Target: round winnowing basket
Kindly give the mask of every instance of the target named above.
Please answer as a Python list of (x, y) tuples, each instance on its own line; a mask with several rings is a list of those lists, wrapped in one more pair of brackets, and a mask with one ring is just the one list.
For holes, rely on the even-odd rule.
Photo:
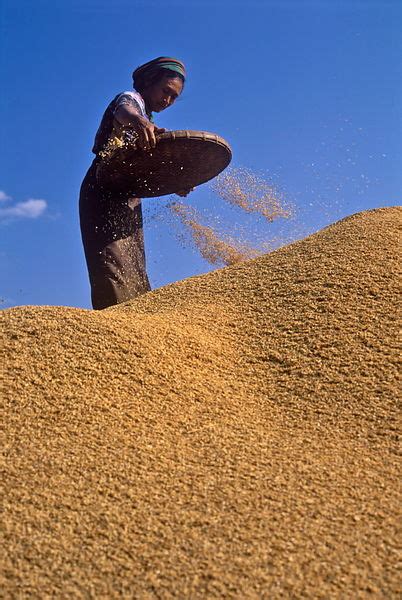
[(221, 137), (213, 133), (199, 131), (181, 130), (171, 131), (157, 135), (156, 147), (151, 150), (145, 151), (137, 148), (135, 142), (114, 150), (109, 157), (101, 160), (97, 168), (97, 179), (100, 184), (119, 193), (128, 193), (138, 197), (154, 197), (175, 193), (195, 187), (212, 179), (227, 167), (231, 160), (232, 154), (229, 144)]

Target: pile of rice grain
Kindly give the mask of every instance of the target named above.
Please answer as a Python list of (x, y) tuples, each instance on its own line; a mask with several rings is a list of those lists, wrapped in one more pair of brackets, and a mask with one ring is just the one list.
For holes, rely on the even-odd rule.
[(1, 590), (4, 598), (256, 598), (398, 598), (400, 590), (397, 574), (398, 473), (397, 452), (397, 358), (395, 313), (398, 228), (402, 210), (391, 208), (358, 214), (269, 255), (163, 288), (129, 303), (100, 312), (61, 307), (21, 307), (1, 312), (5, 379), (3, 387), (4, 469)]

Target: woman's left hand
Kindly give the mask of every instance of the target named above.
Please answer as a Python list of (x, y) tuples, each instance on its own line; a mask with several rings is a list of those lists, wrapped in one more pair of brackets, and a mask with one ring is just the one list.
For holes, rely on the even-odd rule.
[(181, 190), (175, 193), (177, 194), (177, 195), (181, 197), (185, 197), (196, 188), (193, 188), (195, 187), (184, 190)]

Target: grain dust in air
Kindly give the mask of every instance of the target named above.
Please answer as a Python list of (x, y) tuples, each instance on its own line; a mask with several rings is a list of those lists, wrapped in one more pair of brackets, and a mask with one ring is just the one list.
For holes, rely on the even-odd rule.
[[(266, 252), (270, 237), (268, 231), (262, 244), (256, 244), (256, 237), (248, 226), (249, 237), (239, 222), (231, 225), (219, 218), (219, 200), (246, 213), (253, 213), (257, 220), (262, 217), (264, 221), (271, 223), (279, 218), (286, 219), (292, 216), (292, 211), (283, 194), (277, 190), (275, 186), (246, 168), (229, 168), (212, 182), (211, 187), (218, 202), (213, 203), (213, 219), (222, 225), (218, 228), (205, 224), (205, 215), (202, 210), (197, 210), (191, 205), (184, 202), (171, 202), (168, 207), (171, 213), (181, 230), (178, 236), (184, 245), (192, 245), (209, 264), (227, 266), (239, 263), (256, 257)], [(248, 237), (253, 239), (254, 243), (249, 242)]]

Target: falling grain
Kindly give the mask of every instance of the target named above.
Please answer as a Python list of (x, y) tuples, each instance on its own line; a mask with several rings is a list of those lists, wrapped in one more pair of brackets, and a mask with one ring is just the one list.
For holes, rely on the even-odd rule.
[(222, 199), (232, 205), (236, 206), (249, 213), (256, 213), (262, 216), (270, 222), (280, 218), (287, 218), (292, 215), (290, 207), (285, 205), (285, 200), (283, 195), (276, 189), (274, 185), (267, 182), (266, 180), (249, 169), (243, 167), (241, 168), (228, 168), (214, 180), (212, 186), (216, 194)]
[(254, 258), (260, 254), (257, 250), (252, 248), (246, 244), (225, 234), (219, 234), (211, 227), (200, 224), (200, 216), (194, 207), (186, 204), (177, 202), (170, 205), (171, 210), (180, 220), (182, 224), (190, 233), (192, 242), (205, 260), (214, 265), (232, 265)]

